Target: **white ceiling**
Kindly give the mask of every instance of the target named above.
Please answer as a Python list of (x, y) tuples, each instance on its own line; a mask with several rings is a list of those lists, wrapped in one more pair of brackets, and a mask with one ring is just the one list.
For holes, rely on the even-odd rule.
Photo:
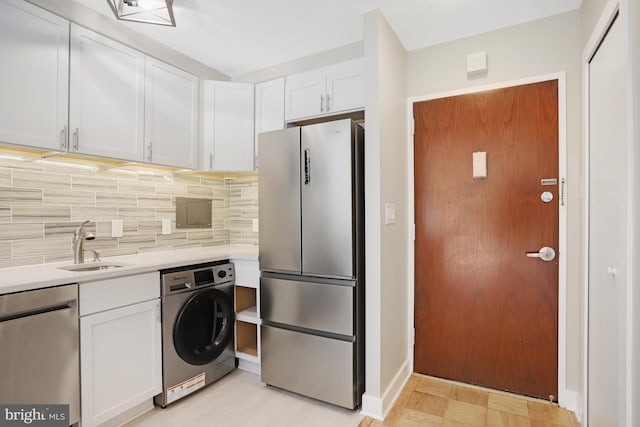
[[(376, 8), (380, 9), (408, 51), (534, 20), (579, 8), (582, 0), (314, 0), (174, 0), (176, 28), (145, 24), (125, 23), (130, 27), (179, 51), (231, 77), (247, 73), (362, 40), (363, 36), (363, 14)], [(105, 0), (76, 0), (108, 16), (113, 16)]]

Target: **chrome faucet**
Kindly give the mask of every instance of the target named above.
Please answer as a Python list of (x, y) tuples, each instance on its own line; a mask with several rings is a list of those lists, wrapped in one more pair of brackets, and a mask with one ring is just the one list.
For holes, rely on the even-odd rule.
[[(73, 239), (74, 264), (80, 264), (84, 263), (84, 251), (85, 253), (84, 244), (84, 240), (91, 240), (96, 239), (94, 235), (85, 231), (84, 226), (90, 222), (90, 220), (86, 220), (75, 229)], [(94, 253), (94, 261), (100, 261), (99, 257), (96, 251), (88, 250)]]

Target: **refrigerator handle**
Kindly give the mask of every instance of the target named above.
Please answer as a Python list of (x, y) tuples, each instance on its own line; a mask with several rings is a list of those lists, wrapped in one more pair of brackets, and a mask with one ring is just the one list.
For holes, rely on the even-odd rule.
[(310, 154), (309, 149), (305, 149), (304, 152), (304, 161), (305, 179), (304, 184), (309, 186), (310, 182), (310, 171), (311, 165)]

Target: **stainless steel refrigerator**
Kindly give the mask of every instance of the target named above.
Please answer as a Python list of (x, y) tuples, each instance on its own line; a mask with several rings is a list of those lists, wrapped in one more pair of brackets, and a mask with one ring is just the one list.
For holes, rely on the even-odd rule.
[(347, 408), (359, 408), (364, 390), (364, 159), (364, 129), (350, 119), (345, 119), (259, 134), (259, 241), (261, 329), (261, 358), (262, 382)]

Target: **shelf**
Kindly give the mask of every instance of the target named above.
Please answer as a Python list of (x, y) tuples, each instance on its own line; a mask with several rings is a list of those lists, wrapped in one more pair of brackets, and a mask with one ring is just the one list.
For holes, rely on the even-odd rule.
[(257, 261), (240, 261), (234, 260), (236, 268), (235, 303), (235, 354), (239, 361), (238, 368), (260, 374), (260, 358), (259, 325), (261, 324), (259, 298), (259, 271)]
[(236, 320), (259, 325), (261, 323), (259, 318), (257, 314), (257, 306), (253, 306), (245, 309), (236, 313)]
[(257, 291), (255, 288), (251, 288), (237, 285), (235, 287), (235, 309), (236, 313), (240, 313), (249, 309), (253, 309), (256, 313), (257, 318)]
[(255, 344), (249, 344), (242, 348), (238, 349), (238, 353), (256, 358), (258, 357), (257, 343)]
[(258, 325), (254, 322), (258, 319), (253, 319), (249, 323), (238, 318), (235, 323), (236, 335), (236, 357), (255, 363), (260, 363), (260, 358), (259, 356)]

